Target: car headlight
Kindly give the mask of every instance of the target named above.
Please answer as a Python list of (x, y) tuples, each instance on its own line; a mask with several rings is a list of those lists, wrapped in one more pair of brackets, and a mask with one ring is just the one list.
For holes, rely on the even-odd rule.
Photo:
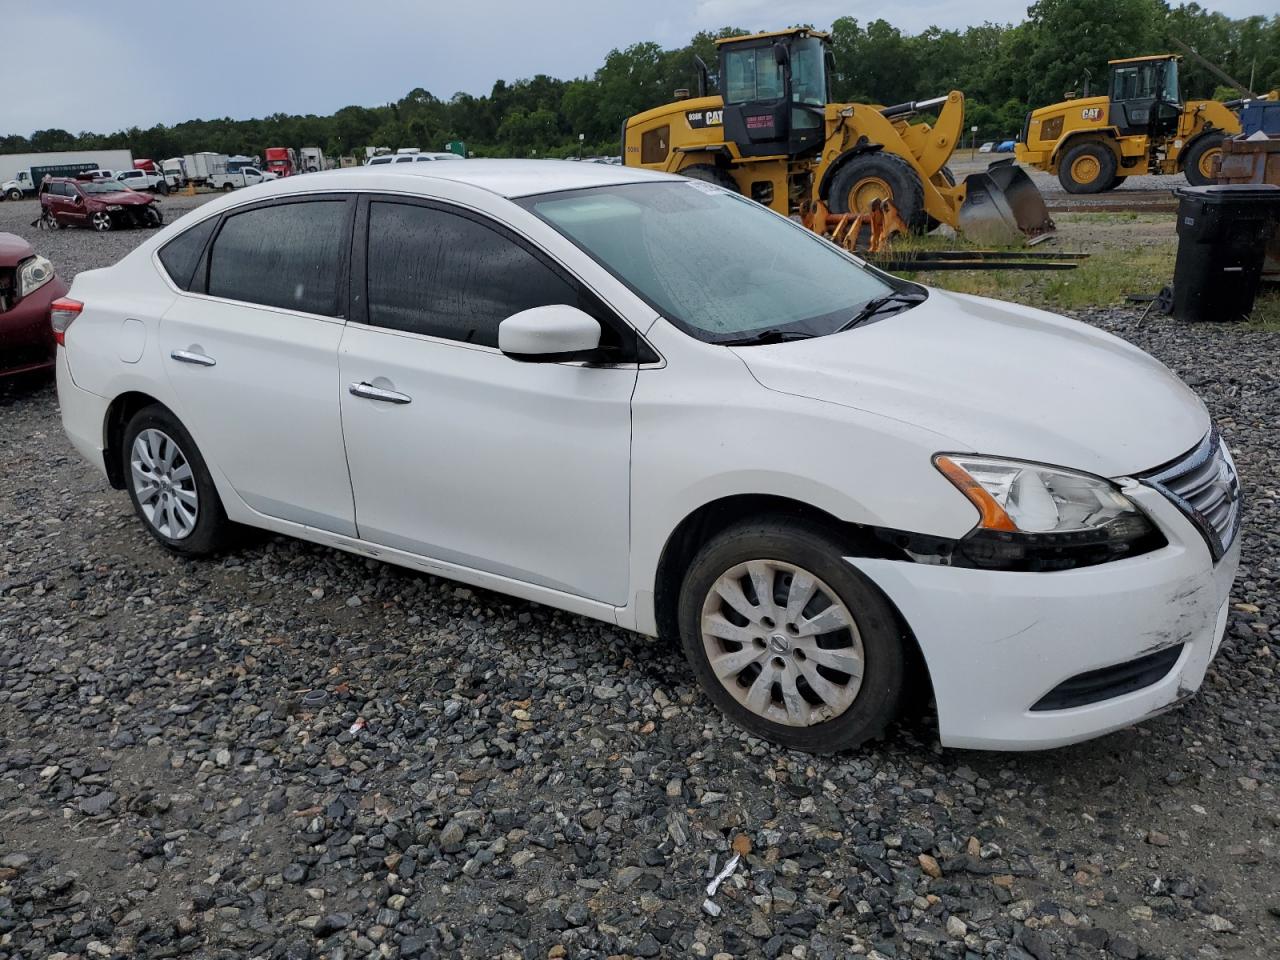
[(998, 458), (948, 453), (934, 457), (935, 465), (979, 511), (978, 524), (960, 543), (962, 556), (978, 566), (1006, 569), (1052, 570), (1091, 565), (1157, 548), (1166, 542), (1145, 514), (1110, 481), (1086, 473), (1041, 464)]
[(107, 205), (105, 209), (109, 212), (115, 212), (119, 211), (123, 209), (123, 205)]
[(50, 260), (38, 255), (25, 260), (19, 267), (18, 274), (18, 299), (24, 298), (51, 280), (54, 275), (54, 270)]

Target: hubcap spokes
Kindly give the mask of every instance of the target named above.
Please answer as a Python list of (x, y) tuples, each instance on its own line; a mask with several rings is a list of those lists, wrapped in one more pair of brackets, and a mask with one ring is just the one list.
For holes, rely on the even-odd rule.
[(828, 585), (801, 567), (777, 560), (751, 560), (729, 569), (713, 585), (704, 601), (701, 624), (703, 646), (713, 672), (727, 691), (743, 706), (767, 720), (790, 726), (809, 726), (830, 720), (844, 713), (858, 696), (864, 669), (864, 646), (851, 612)]
[(198, 496), (193, 472), (184, 454), (171, 437), (158, 429), (147, 429), (138, 434), (132, 447), (130, 461), (134, 491), (144, 516), (155, 530), (169, 539), (180, 540), (190, 535), (198, 520)]

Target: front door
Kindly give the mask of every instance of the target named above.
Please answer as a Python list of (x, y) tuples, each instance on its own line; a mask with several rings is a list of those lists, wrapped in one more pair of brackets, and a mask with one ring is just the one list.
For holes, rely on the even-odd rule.
[(165, 369), (180, 404), (179, 415), (213, 468), (220, 471), (244, 502), (263, 515), (350, 536), (355, 534), (353, 504), (342, 438), (337, 383), (354, 200), (343, 196), (264, 203), (224, 217), (207, 254), (207, 265), (198, 269), (189, 294), (179, 296), (161, 320), (159, 335)]
[(637, 365), (611, 366), (516, 362), (496, 349), (498, 324), (508, 316), (534, 306), (565, 303), (595, 312), (605, 309), (583, 287), (519, 237), (477, 214), (425, 201), (371, 198), (363, 200), (368, 231), (367, 249), (358, 242), (353, 282), (367, 293), (366, 323), (349, 323), (340, 352), (342, 418), (361, 539), (450, 563), (616, 605), (625, 605), (628, 596), (630, 403), (637, 376)]

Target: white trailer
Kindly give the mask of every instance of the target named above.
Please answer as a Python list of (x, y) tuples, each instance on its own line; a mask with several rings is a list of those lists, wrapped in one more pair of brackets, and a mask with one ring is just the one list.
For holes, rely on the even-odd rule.
[(226, 173), (228, 156), (213, 152), (201, 152), (191, 155), (187, 155), (183, 158), (189, 180), (197, 184), (204, 184), (214, 175)]
[(133, 168), (133, 157), (129, 150), (84, 150), (75, 151), (11, 154), (0, 154), (0, 197), (12, 199), (24, 195), (34, 195), (44, 176), (72, 176), (79, 172), (94, 169), (125, 170)]

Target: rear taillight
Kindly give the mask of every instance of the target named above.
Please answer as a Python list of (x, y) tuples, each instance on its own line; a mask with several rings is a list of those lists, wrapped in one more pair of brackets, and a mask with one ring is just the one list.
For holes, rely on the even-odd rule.
[(69, 298), (59, 298), (52, 303), (50, 309), (50, 320), (56, 342), (60, 345), (65, 345), (65, 334), (71, 324), (81, 312), (84, 305), (79, 301)]

